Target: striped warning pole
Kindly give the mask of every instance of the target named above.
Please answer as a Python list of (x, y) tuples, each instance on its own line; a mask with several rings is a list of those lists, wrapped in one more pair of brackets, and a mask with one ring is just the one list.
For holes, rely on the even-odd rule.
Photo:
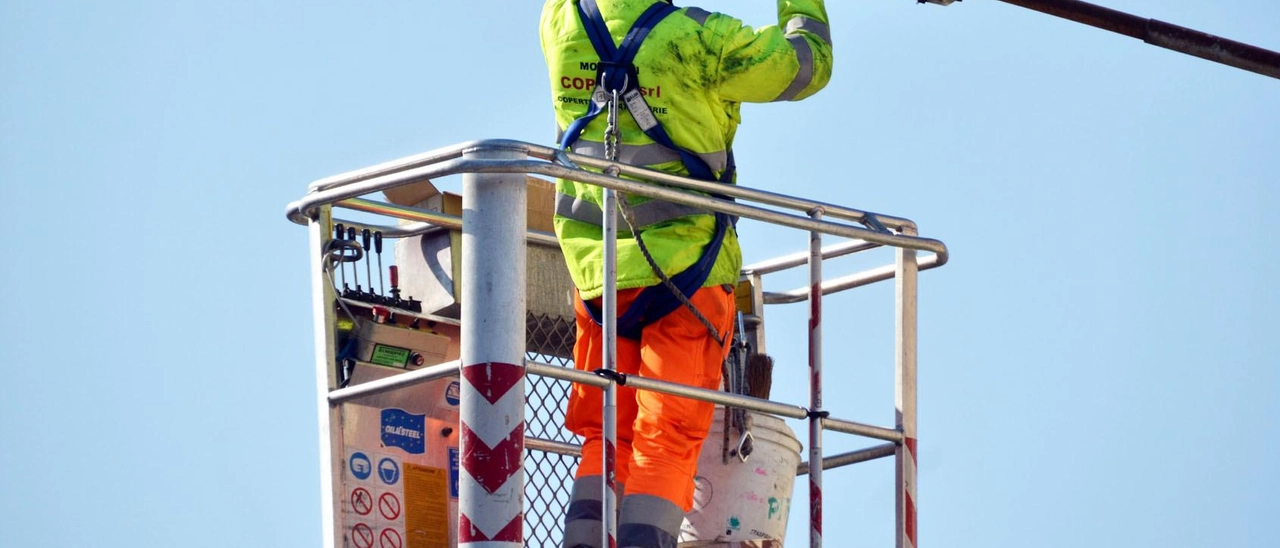
[[(514, 548), (523, 546), (523, 505), (524, 483), (523, 458), (525, 394), (524, 373), (526, 255), (523, 237), (526, 225), (526, 182), (523, 173), (475, 173), (464, 175), (462, 247), (461, 330), (461, 372), (459, 508), (458, 545), (476, 548)], [(521, 160), (527, 158), (523, 151), (486, 148), (467, 152), (463, 158), (482, 160)]]
[[(896, 426), (904, 434), (904, 441), (896, 448), (896, 510), (897, 516), (896, 547), (901, 548), (917, 548), (916, 496), (917, 492), (917, 434), (916, 429), (917, 407), (917, 281), (918, 267), (915, 250), (898, 249), (895, 271), (896, 285), (896, 351), (895, 384)], [(915, 236), (915, 227), (906, 227), (900, 232), (904, 235)]]
[[(809, 324), (809, 354), (811, 398), (810, 403), (810, 435), (809, 462), (819, 464), (810, 467), (809, 477), (810, 483), (810, 548), (820, 548), (822, 544), (822, 498), (823, 459), (822, 438), (824, 413), (822, 409), (822, 336), (821, 328), (822, 308), (822, 234), (815, 231), (810, 233), (810, 255), (809, 260), (810, 282), (809, 300), (811, 305)], [(823, 208), (818, 207), (808, 213), (814, 221), (821, 221), (824, 213)]]

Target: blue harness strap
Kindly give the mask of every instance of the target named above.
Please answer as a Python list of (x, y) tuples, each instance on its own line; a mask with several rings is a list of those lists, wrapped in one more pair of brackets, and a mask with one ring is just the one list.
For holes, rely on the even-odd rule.
[[(594, 0), (579, 0), (578, 14), (588, 37), (600, 59), (597, 65), (597, 84), (586, 114), (572, 122), (565, 132), (560, 144), (561, 150), (566, 150), (578, 140), (585, 128), (603, 112), (615, 90), (626, 99), (628, 110), (646, 135), (655, 142), (678, 153), (691, 178), (710, 181), (732, 182), (734, 167), (730, 152), (728, 166), (718, 179), (711, 168), (701, 157), (686, 149), (676, 145), (655, 117), (644, 123), (635, 113), (641, 109), (648, 115), (649, 108), (639, 91), (638, 72), (633, 63), (641, 45), (656, 25), (678, 9), (665, 2), (656, 2), (640, 15), (619, 46), (615, 44)], [(617, 321), (619, 336), (638, 340), (644, 327), (669, 314), (681, 306), (681, 300), (664, 286), (660, 284), (644, 288)], [(717, 212), (715, 233), (697, 262), (669, 279), (687, 300), (706, 282), (722, 247), (729, 226), (735, 224), (732, 216)], [(585, 308), (596, 323), (600, 324), (601, 312), (598, 307), (584, 301)]]
[[(621, 48), (616, 46), (594, 0), (581, 0), (578, 4), (578, 14), (587, 35), (600, 60), (597, 64), (597, 87), (586, 114), (572, 122), (563, 135), (560, 145), (561, 149), (566, 149), (575, 143), (588, 124), (603, 112), (609, 98), (604, 92), (615, 90), (622, 94), (638, 87), (638, 74), (633, 64), (634, 58), (643, 42), (658, 23), (678, 9), (664, 2), (654, 3), (642, 13), (623, 39)], [(673, 145), (664, 145), (676, 149)]]
[[(666, 316), (681, 306), (681, 301), (664, 286), (660, 284), (644, 288), (632, 302), (625, 312), (617, 318), (618, 335), (629, 339), (639, 340), (644, 327)], [(731, 223), (726, 214), (717, 213), (716, 232), (697, 262), (676, 275), (670, 277), (671, 282), (689, 299), (706, 281), (722, 246), (727, 229)], [(601, 309), (584, 299), (584, 307), (595, 323), (601, 324)]]
[[(610, 96), (608, 92), (616, 90), (627, 98), (629, 110), (634, 118), (636, 109), (630, 108), (633, 103), (647, 111), (649, 107), (639, 92), (638, 73), (634, 65), (634, 59), (644, 41), (655, 26), (679, 8), (664, 2), (656, 2), (640, 15), (619, 46), (614, 45), (612, 37), (594, 0), (580, 0), (578, 7), (579, 16), (588, 37), (600, 60), (597, 64), (597, 88), (592, 97), (586, 114), (572, 122), (562, 136), (560, 148), (565, 151), (578, 140), (588, 124), (594, 120), (604, 111)], [(732, 182), (733, 170), (728, 167), (718, 179), (709, 165), (698, 155), (676, 144), (658, 121), (654, 119), (651, 124), (640, 124), (642, 131), (655, 142), (676, 152), (692, 178), (708, 181)]]

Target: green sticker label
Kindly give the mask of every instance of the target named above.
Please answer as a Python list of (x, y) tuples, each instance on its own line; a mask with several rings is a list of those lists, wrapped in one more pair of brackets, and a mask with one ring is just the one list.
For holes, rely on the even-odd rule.
[(387, 366), (406, 367), (411, 353), (408, 349), (376, 344), (373, 351), (370, 361), (375, 364)]

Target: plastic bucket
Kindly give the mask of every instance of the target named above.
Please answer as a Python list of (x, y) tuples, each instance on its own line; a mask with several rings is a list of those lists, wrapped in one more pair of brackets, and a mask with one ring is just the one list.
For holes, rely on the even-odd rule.
[[(718, 406), (712, 429), (702, 449), (699, 459), (693, 510), (685, 517), (680, 538), (682, 546), (707, 546), (719, 542), (739, 542), (755, 540), (776, 540), (779, 546), (784, 539), (794, 484), (802, 446), (793, 431), (780, 418), (751, 412), (754, 449), (745, 462), (732, 455), (727, 464), (723, 461), (723, 408)], [(740, 437), (735, 430), (730, 432), (729, 441), (731, 448), (737, 447)]]

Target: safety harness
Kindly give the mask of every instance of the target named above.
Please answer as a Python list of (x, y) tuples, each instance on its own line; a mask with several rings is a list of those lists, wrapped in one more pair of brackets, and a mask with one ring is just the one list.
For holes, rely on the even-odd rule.
[[(656, 25), (679, 8), (665, 2), (656, 2), (641, 14), (617, 47), (594, 0), (579, 0), (578, 5), (579, 18), (600, 60), (597, 65), (596, 85), (587, 113), (570, 124), (562, 138), (559, 149), (566, 150), (577, 141), (587, 126), (607, 109), (616, 92), (639, 127), (653, 141), (676, 152), (692, 178), (731, 184), (735, 170), (731, 152), (724, 173), (718, 179), (709, 165), (698, 155), (674, 143), (648, 105), (640, 90), (637, 70), (633, 62), (643, 42)], [(643, 328), (677, 309), (683, 304), (690, 307), (719, 340), (720, 335), (687, 301), (707, 280), (718, 256), (728, 229), (735, 221), (730, 215), (717, 212), (715, 233), (698, 260), (694, 264), (660, 284), (644, 288), (617, 321), (618, 335), (638, 341)], [(637, 227), (631, 226), (633, 235), (650, 265), (661, 279), (666, 277), (645, 249)], [(596, 323), (601, 324), (601, 310), (585, 300), (585, 308)]]

